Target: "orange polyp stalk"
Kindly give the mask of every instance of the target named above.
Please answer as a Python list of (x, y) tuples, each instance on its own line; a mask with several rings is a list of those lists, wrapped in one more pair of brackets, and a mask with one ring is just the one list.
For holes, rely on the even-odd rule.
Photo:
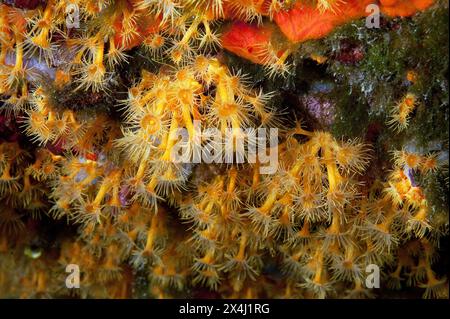
[(114, 294), (114, 299), (128, 299), (130, 295), (129, 290), (129, 284), (127, 280), (128, 279), (121, 280), (120, 287), (118, 287), (118, 291), (116, 290)]
[(10, 174), (11, 165), (12, 164), (8, 161), (5, 166), (2, 174), (0, 178), (2, 180), (10, 180), (12, 178)]
[(110, 186), (110, 182), (106, 180), (104, 180), (95, 198), (93, 203), (95, 206), (99, 206), (104, 198), (108, 191)]
[(234, 282), (233, 284), (233, 293), (228, 297), (231, 299), (240, 299), (239, 291), (238, 287), (235, 286), (237, 286)]
[(192, 122), (191, 113), (191, 109), (189, 105), (184, 103), (181, 103), (181, 106), (183, 121), (186, 126), (189, 136), (190, 139), (193, 139), (195, 134), (194, 130), (194, 126)]
[[(134, 87), (140, 90), (140, 91), (144, 91), (155, 87), (157, 83), (161, 83), (160, 82), (157, 74), (147, 71), (143, 69), (142, 72), (142, 76), (141, 74), (142, 79), (137, 86)], [(163, 83), (165, 83), (164, 80)], [(156, 93), (155, 96), (157, 96)]]
[[(41, 99), (37, 99), (36, 98), (35, 103), (37, 107), (37, 110), (42, 110), (48, 106), (47, 102), (45, 98), (39, 98)], [(36, 92), (35, 93), (36, 95)]]
[(215, 224), (210, 224), (205, 230), (201, 231), (201, 233), (203, 237), (208, 239), (214, 241), (216, 240), (218, 236), (216, 231), (215, 228)]
[(8, 20), (7, 22), (8, 11), (9, 11), (7, 6), (3, 4), (0, 4), (0, 31), (3, 33), (7, 33), (9, 28), (8, 27)]
[(386, 220), (381, 223), (377, 225), (376, 224), (377, 228), (386, 233), (389, 233), (389, 228), (394, 219), (395, 215), (393, 211), (394, 210), (389, 210), (386, 216), (385, 215)]
[(48, 116), (48, 115), (50, 111), (49, 107), (48, 107), (44, 105), (43, 105), (40, 111), (38, 112), (44, 117)]
[(330, 226), (327, 230), (328, 233), (331, 234), (339, 234), (340, 232), (340, 220), (341, 222), (340, 214), (335, 208), (333, 211), (332, 222)]
[(177, 274), (176, 268), (176, 264), (172, 262), (173, 263), (168, 263), (166, 271), (166, 273), (168, 276), (172, 276)]
[(31, 187), (30, 176), (29, 178), (30, 173), (26, 171), (24, 174), (23, 179), (23, 183), (24, 183), (22, 191), (22, 193), (29, 191)]
[(153, 98), (153, 94), (151, 94), (151, 92), (148, 93), (143, 96), (140, 92), (140, 90), (144, 90), (137, 87), (134, 87), (128, 90), (128, 96), (129, 102), (128, 102), (130, 110), (137, 110), (142, 111), (144, 108), (145, 104), (144, 100), (147, 96), (147, 100)]
[(61, 208), (68, 210), (70, 207), (70, 201), (68, 200), (58, 200), (56, 204)]
[(121, 203), (119, 195), (119, 187), (118, 185), (114, 185), (112, 192), (112, 197), (110, 201), (110, 206), (116, 207), (120, 207), (121, 205)]
[(292, 50), (290, 49), (286, 49), (283, 53), (278, 59), (276, 62), (276, 64), (280, 65), (284, 64), (286, 60), (292, 52)]
[(289, 207), (287, 206), (285, 206), (282, 213), (280, 217), (280, 223), (284, 225), (289, 225), (290, 223), (289, 211)]
[(310, 225), (308, 221), (306, 220), (305, 220), (302, 228), (298, 233), (299, 236), (302, 237), (309, 237), (310, 235)]
[(422, 204), (418, 212), (414, 217), (414, 219), (421, 221), (425, 221), (427, 217), (428, 213), (428, 210), (426, 205)]
[(8, 86), (6, 81), (3, 80), (7, 78), (8, 77), (4, 75), (0, 75), (0, 94), (4, 94), (5, 93), (9, 90), (9, 86)]
[(299, 173), (299, 172), (303, 165), (303, 162), (301, 161), (297, 161), (294, 166), (290, 169), (289, 173), (293, 176), (297, 176)]
[(16, 59), (14, 69), (17, 70), (22, 70), (23, 66), (23, 41), (18, 41), (16, 44)]
[(430, 286), (432, 286), (438, 283), (439, 283), (439, 281), (436, 277), (431, 267), (429, 262), (428, 261), (426, 267), (427, 283)]
[(49, 27), (46, 26), (42, 28), (42, 29), (39, 33), (39, 34), (32, 38), (33, 43), (34, 43), (38, 46), (44, 48), (49, 48), (50, 44), (50, 42), (48, 38), (49, 30), (50, 32)]
[(281, 197), (278, 201), (278, 203), (287, 207), (290, 207), (288, 206), (292, 205), (293, 199), (291, 194), (287, 193)]
[(140, 183), (145, 173), (145, 170), (147, 166), (147, 160), (145, 157), (140, 163), (138, 169), (137, 174), (136, 172), (135, 180), (139, 183)]
[(94, 62), (99, 68), (103, 68), (104, 47), (104, 42), (103, 40), (99, 40), (98, 43), (95, 53)]
[(146, 245), (144, 249), (144, 251), (148, 252), (152, 251), (155, 238), (158, 226), (158, 218), (157, 214), (154, 214), (151, 221), (151, 226), (147, 233), (147, 236)]
[(298, 261), (302, 255), (303, 253), (300, 249), (298, 252), (294, 253), (291, 257), (294, 261)]
[(42, 19), (46, 21), (50, 21), (52, 17), (52, 13), (54, 5), (54, 0), (49, 0), (47, 3), (46, 7), (43, 14), (43, 18)]
[(114, 257), (112, 253), (109, 253), (106, 258), (106, 262), (105, 263), (104, 268), (109, 269), (114, 268), (115, 264), (114, 266)]
[(100, 234), (97, 233), (95, 234), (94, 235), (90, 241), (90, 242), (92, 245), (96, 245), (100, 243), (101, 239), (101, 238)]
[(349, 245), (349, 248), (348, 246), (345, 252), (345, 259), (348, 260), (353, 261), (355, 254), (355, 250), (353, 245)]
[(75, 56), (74, 56), (73, 60), (73, 64), (81, 64), (83, 55), (84, 54), (84, 50), (79, 50)]
[(128, 210), (128, 214), (130, 217), (134, 217), (138, 215), (139, 214), (140, 206), (138, 203), (133, 203), (129, 209)]
[(342, 178), (339, 173), (337, 168), (336, 163), (333, 159), (334, 159), (332, 151), (329, 146), (323, 146), (324, 150), (324, 157), (327, 161), (326, 165), (328, 178), (329, 186), (329, 193), (332, 193), (336, 188)]
[(165, 106), (167, 101), (164, 99), (158, 99), (158, 101), (156, 103), (156, 115), (159, 115), (163, 113)]
[(168, 180), (173, 180), (177, 178), (176, 173), (175, 171), (174, 173), (174, 168), (173, 166), (169, 166), (167, 170), (163, 173), (163, 176)]
[(410, 189), (405, 196), (406, 201), (405, 202), (406, 205), (413, 208), (422, 208), (426, 207), (426, 200), (424, 195), (422, 191), (419, 187), (411, 187)]
[(133, 209), (131, 208), (127, 210), (127, 213), (122, 214), (118, 216), (118, 222), (121, 223), (125, 224), (129, 223), (132, 217), (133, 213), (131, 210)]
[[(227, 121), (223, 119), (221, 119), (220, 122), (220, 128), (222, 136), (224, 136), (227, 128), (228, 128), (227, 123)], [(232, 142), (234, 143), (234, 141)], [(234, 146), (234, 144), (232, 145)]]
[(257, 187), (258, 187), (260, 180), (260, 172), (259, 174), (260, 163), (257, 158), (256, 162), (253, 167), (252, 185), (253, 190), (254, 189)]
[(291, 282), (288, 282), (285, 289), (284, 297), (287, 299), (291, 297), (292, 297), (292, 286)]
[(230, 210), (229, 210), (227, 205), (223, 203), (221, 203), (220, 208), (221, 214), (224, 219), (227, 220), (230, 214)]
[[(105, 225), (101, 228), (105, 230), (104, 232), (105, 236), (110, 238), (117, 234), (118, 232), (117, 228), (115, 227), (111, 221), (112, 220), (107, 220), (105, 224)], [(117, 247), (114, 248), (117, 250)]]
[(63, 116), (63, 120), (67, 121), (69, 123), (75, 124), (77, 123), (73, 111), (66, 111)]
[(234, 103), (234, 93), (232, 89), (231, 90), (227, 82), (227, 81), (219, 79), (216, 89), (216, 102), (220, 105), (230, 104)]
[(222, 65), (220, 63), (217, 59), (212, 59), (209, 61), (209, 65), (208, 69), (209, 73), (214, 76), (214, 75), (218, 77), (218, 80), (219, 82), (226, 79), (227, 77), (227, 69)]
[(167, 138), (166, 147), (165, 146), (165, 151), (161, 158), (162, 161), (170, 161), (171, 157), (171, 151), (173, 147), (175, 144), (176, 139), (174, 138), (176, 131), (178, 128), (178, 122), (176, 118), (177, 117), (173, 117), (171, 123), (171, 124)]
[(196, 104), (195, 103), (192, 107), (192, 114), (194, 121), (200, 121), (202, 120), (202, 116), (198, 108), (198, 105)]
[(91, 149), (93, 141), (94, 141), (95, 133), (92, 129), (88, 129), (85, 134), (84, 133), (83, 139), (81, 139), (77, 145), (77, 148), (84, 151), (89, 152), (90, 148)]
[(108, 43), (109, 41), (109, 52), (113, 52), (116, 51), (115, 40), (114, 42), (114, 37), (110, 37)]
[(48, 114), (47, 124), (52, 124), (55, 120), (55, 115), (53, 111), (49, 111)]
[[(264, 2), (267, 0), (255, 0), (257, 1), (253, 1), (254, 5), (255, 8), (259, 8), (261, 9), (264, 4)], [(289, 1), (285, 1), (288, 3), (289, 3)], [(262, 13), (261, 11), (260, 13)]]
[(227, 189), (227, 192), (230, 193), (234, 192), (236, 184), (237, 176), (237, 171), (234, 167), (230, 170), (229, 174), (230, 178)]
[(70, 73), (65, 71), (61, 70), (58, 69), (55, 74), (54, 84), (59, 88), (63, 87), (64, 86), (70, 82), (71, 77)]
[(208, 264), (208, 265), (213, 263), (214, 250), (213, 249), (209, 249), (205, 256), (202, 259), (201, 257), (201, 262), (206, 263), (204, 264)]
[(238, 136), (241, 128), (241, 123), (237, 117), (235, 116), (233, 116), (231, 120), (232, 124), (233, 134), (233, 139), (240, 136)]
[(362, 282), (357, 276), (355, 279), (355, 285), (354, 290), (357, 291), (363, 290), (364, 286), (363, 288)]
[(392, 274), (394, 278), (400, 278), (401, 271), (403, 267), (400, 261), (399, 261), (397, 265), (396, 269)]
[(189, 41), (193, 36), (196, 31), (197, 33), (197, 29), (202, 20), (202, 17), (196, 17), (189, 28), (188, 29), (181, 40), (180, 43), (186, 45), (190, 42)]
[(0, 63), (1, 65), (5, 65), (7, 52), (7, 49), (5, 45), (1, 45), (0, 56)]
[(6, 237), (0, 237), (0, 252), (2, 252), (3, 253), (8, 251), (8, 241)]
[(252, 105), (257, 111), (262, 112), (264, 111), (264, 104), (258, 101), (257, 97), (249, 94), (244, 93), (242, 96), (243, 100), (248, 103)]
[(299, 126), (295, 128), (295, 133), (301, 135), (309, 136), (313, 136), (314, 133), (309, 131), (305, 130)]
[(148, 183), (146, 187), (146, 189), (152, 192), (156, 191), (155, 190), (155, 188), (158, 182), (157, 176), (155, 175), (153, 175)]
[(139, 230), (138, 228), (134, 228), (134, 229), (128, 232), (127, 235), (132, 241), (135, 241), (137, 237)]
[(374, 246), (372, 241), (371, 240), (367, 240), (365, 241), (367, 249), (365, 250), (368, 252), (374, 251)]
[(40, 293), (45, 291), (46, 289), (46, 277), (44, 272), (43, 271), (39, 271), (37, 275), (37, 292)]
[(205, 34), (212, 34), (209, 24), (208, 20), (206, 17), (202, 19), (202, 23), (205, 29)]
[(165, 295), (162, 289), (157, 288), (153, 288), (155, 289), (154, 293), (157, 297), (157, 299), (165, 299)]
[(248, 287), (246, 290), (244, 298), (247, 299), (255, 299), (256, 295), (255, 290), (254, 292), (254, 288)]
[(238, 261), (243, 261), (245, 258), (245, 250), (247, 243), (247, 236), (244, 232), (243, 234), (242, 232), (239, 246), (239, 250), (238, 253), (235, 258)]
[(28, 96), (28, 87), (26, 83), (23, 83), (21, 89), (21, 97), (23, 98), (27, 98)]
[(82, 231), (84, 235), (89, 236), (93, 235), (95, 230), (95, 225), (92, 223), (91, 223), (87, 225)]
[(260, 212), (266, 215), (268, 214), (276, 201), (278, 194), (278, 190), (275, 186), (269, 194), (262, 206), (259, 209)]
[(317, 265), (317, 269), (315, 273), (314, 280), (313, 278), (314, 283), (322, 284), (323, 274), (322, 275), (323, 269), (323, 255), (320, 249), (316, 255)]
[(200, 210), (204, 210), (204, 209), (208, 202), (208, 198), (206, 197), (204, 197), (198, 205), (198, 206)]
[(213, 201), (209, 201), (206, 207), (203, 211), (205, 215), (205, 218), (210, 215), (211, 212), (214, 206), (214, 202)]

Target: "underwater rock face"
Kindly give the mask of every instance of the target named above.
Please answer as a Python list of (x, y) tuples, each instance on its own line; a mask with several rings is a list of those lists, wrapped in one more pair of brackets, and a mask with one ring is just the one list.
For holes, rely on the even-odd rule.
[[(0, 6), (0, 298), (448, 298), (447, 260), (448, 220), (448, 1), (428, 0), (313, 0), (169, 0), (159, 1), (137, 0), (50, 0), (46, 1), (6, 0)], [(365, 26), (368, 4), (377, 4), (382, 11), (379, 29)], [(366, 279), (373, 271), (380, 274), (375, 290)], [(67, 14), (68, 5), (75, 5), (75, 13)], [(69, 282), (67, 268), (74, 272)]]
[(329, 101), (324, 101), (317, 97), (311, 96), (305, 96), (302, 101), (308, 111), (318, 122), (322, 124), (323, 127), (330, 127), (333, 122), (335, 114), (335, 106)]
[(346, 64), (355, 64), (364, 59), (364, 48), (359, 44), (355, 44), (343, 41), (340, 45), (340, 49), (337, 53), (335, 59), (340, 62)]

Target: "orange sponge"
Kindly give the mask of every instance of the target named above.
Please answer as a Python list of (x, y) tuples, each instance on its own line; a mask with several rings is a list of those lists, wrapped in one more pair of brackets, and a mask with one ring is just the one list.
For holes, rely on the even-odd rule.
[(394, 17), (407, 17), (413, 15), (419, 11), (423, 11), (429, 7), (433, 4), (434, 0), (380, 0), (382, 12), (389, 16)]

